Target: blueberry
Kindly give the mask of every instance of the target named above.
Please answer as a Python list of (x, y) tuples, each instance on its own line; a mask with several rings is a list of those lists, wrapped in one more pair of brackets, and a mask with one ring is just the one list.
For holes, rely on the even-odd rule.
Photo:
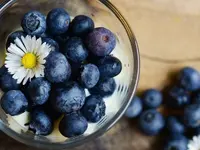
[(179, 76), (179, 81), (181, 86), (185, 89), (189, 91), (195, 91), (199, 89), (200, 87), (200, 75), (198, 71), (193, 68), (189, 67), (185, 67), (187, 68), (183, 68), (180, 73)]
[(99, 60), (103, 59), (104, 58), (106, 57), (104, 56), (97, 56), (92, 53), (89, 51), (89, 55), (87, 59), (87, 62), (94, 64), (96, 64), (97, 65)]
[(189, 149), (187, 147), (188, 143), (188, 139), (184, 136), (179, 134), (175, 134), (177, 135), (172, 135), (174, 136), (169, 139), (168, 140), (165, 146), (164, 145), (164, 150), (185, 150)]
[(45, 136), (50, 134), (53, 130), (53, 123), (50, 117), (40, 108), (37, 108), (32, 111), (34, 112), (31, 112), (31, 120), (29, 125), (29, 129), (35, 133), (37, 135), (43, 135)]
[(26, 98), (22, 92), (18, 90), (12, 90), (4, 94), (1, 100), (1, 105), (4, 111), (8, 114), (12, 116), (15, 116), (20, 114), (26, 111), (28, 107), (28, 102)]
[(0, 78), (7, 70), (7, 69), (4, 64), (0, 69)]
[(91, 95), (88, 97), (87, 97), (84, 105), (81, 111), (86, 119), (90, 122), (95, 123), (99, 121), (103, 116), (105, 116), (106, 107), (105, 102), (104, 102), (102, 97), (101, 96)]
[(149, 108), (157, 108), (162, 104), (163, 98), (162, 93), (159, 91), (155, 89), (148, 89), (150, 90), (146, 90), (143, 95), (143, 99), (144, 107)]
[(51, 102), (49, 102), (53, 100), (48, 100), (44, 105), (44, 110), (50, 118), (54, 121), (59, 119), (62, 115), (63, 114), (59, 112), (53, 107), (55, 106), (52, 106)]
[(121, 61), (117, 58), (112, 56), (107, 56), (107, 57), (100, 59), (97, 63), (97, 65), (99, 69), (101, 76), (101, 78), (111, 78), (117, 76), (122, 70), (122, 65)]
[(189, 127), (194, 128), (200, 127), (200, 105), (198, 104), (194, 104), (187, 106), (184, 111), (184, 119), (185, 125)]
[(50, 45), (53, 51), (59, 51), (59, 47), (58, 43), (54, 40), (50, 38), (42, 38), (42, 41), (43, 43), (46, 42), (46, 44)]
[(54, 36), (54, 39), (59, 45), (60, 50), (62, 53), (65, 48), (65, 45), (67, 41), (68, 41), (70, 37), (68, 33), (65, 33), (60, 35)]
[(47, 61), (45, 65), (45, 73), (46, 77), (50, 82), (55, 83), (60, 83), (65, 81), (68, 80), (71, 74), (71, 67), (64, 55), (58, 52), (51, 52), (47, 58)]
[(21, 38), (22, 36), (25, 37), (26, 36), (25, 32), (21, 31), (16, 31), (12, 33), (8, 36), (8, 38), (6, 44), (6, 48), (8, 48), (12, 42), (13, 44), (16, 38)]
[(65, 87), (58, 90), (57, 91), (57, 95), (55, 101), (52, 102), (57, 111), (63, 113), (69, 113), (75, 111), (80, 110), (84, 104), (86, 95), (84, 89), (79, 85), (75, 82), (72, 82), (65, 86)]
[(171, 116), (169, 117), (168, 117), (166, 125), (169, 132), (170, 131), (173, 135), (174, 133), (177, 134), (175, 133), (179, 134), (183, 134), (184, 133), (186, 129), (184, 125), (179, 118)]
[(112, 78), (108, 79), (100, 80), (94, 88), (89, 89), (90, 93), (93, 94), (97, 94), (103, 97), (110, 96), (113, 94), (116, 88), (116, 83), (114, 79)]
[(200, 127), (196, 128), (195, 129), (195, 135), (198, 135), (196, 136), (200, 135)]
[(110, 54), (114, 49), (116, 45), (116, 38), (114, 34), (106, 28), (100, 27), (101, 28), (96, 28), (91, 32), (88, 34), (85, 40), (87, 47), (94, 55), (99, 56), (105, 56)]
[(84, 37), (86, 35), (94, 29), (94, 23), (93, 21), (90, 17), (82, 15), (78, 15), (80, 16), (76, 16), (73, 20), (70, 26), (70, 30), (74, 36)]
[(48, 30), (48, 27), (46, 31), (46, 32), (41, 35), (42, 38), (51, 38), (52, 40), (53, 36), (51, 36)]
[(43, 78), (37, 78), (35, 79), (31, 82), (30, 83), (28, 87), (28, 91), (30, 99), (31, 99), (32, 103), (34, 106), (38, 105), (42, 105), (48, 101), (46, 100), (48, 100), (51, 88), (51, 84)]
[(158, 112), (157, 111), (152, 109), (153, 110), (148, 110), (143, 112), (141, 115), (139, 119), (139, 126), (140, 128), (145, 134), (150, 135), (155, 135), (159, 134), (162, 129), (163, 129), (165, 125), (165, 121), (163, 116)]
[(200, 104), (200, 90), (197, 91), (193, 93), (192, 92), (192, 97), (193, 103), (198, 104)]
[(170, 107), (177, 108), (182, 107), (189, 104), (190, 102), (190, 97), (188, 93), (182, 88), (176, 86), (174, 87), (173, 87), (169, 90), (168, 94), (167, 105)]
[(47, 18), (47, 22), (48, 28), (52, 35), (60, 35), (64, 33), (68, 30), (70, 22), (70, 18), (69, 14), (64, 10), (66, 9), (60, 8), (56, 8), (52, 10), (51, 10), (48, 15)]
[(73, 37), (69, 39), (66, 43), (63, 50), (64, 55), (72, 61), (76, 63), (80, 63), (84, 61), (85, 61), (88, 56), (88, 52), (81, 39), (77, 37)]
[(81, 70), (80, 80), (82, 84), (84, 87), (90, 89), (88, 88), (93, 88), (98, 82), (100, 77), (100, 73), (98, 67), (92, 64), (86, 64), (88, 65), (84, 65)]
[(59, 125), (59, 130), (62, 135), (69, 138), (77, 136), (84, 134), (85, 130), (86, 131), (88, 127), (88, 125), (87, 121), (80, 113), (74, 112), (73, 113), (65, 115), (63, 119), (61, 121)]
[(18, 83), (17, 85), (17, 80), (14, 79), (11, 74), (6, 71), (1, 77), (0, 75), (0, 86), (2, 90), (2, 91), (6, 92), (12, 90), (19, 90), (20, 89), (20, 85)]
[(39, 36), (43, 34), (46, 30), (46, 17), (41, 13), (37, 11), (31, 11), (27, 13), (26, 13), (23, 18), (21, 24), (22, 27), (25, 32), (30, 35), (34, 35)]
[(47, 102), (43, 105), (44, 109), (44, 110), (47, 114), (52, 120), (56, 120), (60, 118), (62, 115), (62, 113), (58, 112), (52, 104), (52, 102), (54, 102), (56, 98), (57, 89), (58, 91), (61, 86), (62, 85), (58, 84), (60, 85), (54, 84), (51, 89), (49, 98)]
[(136, 96), (132, 99), (132, 101), (125, 113), (125, 116), (128, 118), (134, 118), (139, 116), (142, 112), (143, 108), (143, 104), (140, 98)]

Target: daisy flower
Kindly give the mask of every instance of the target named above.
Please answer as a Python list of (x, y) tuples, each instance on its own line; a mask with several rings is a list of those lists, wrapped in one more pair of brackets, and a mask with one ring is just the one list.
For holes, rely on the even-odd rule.
[(51, 48), (49, 44), (43, 43), (42, 42), (41, 38), (36, 39), (36, 36), (32, 37), (28, 35), (25, 37), (21, 36), (21, 38), (16, 38), (16, 40), (8, 47), (6, 55), (5, 66), (10, 74), (13, 75), (13, 78), (16, 79), (18, 84), (23, 83), (24, 86), (26, 84), (28, 80), (30, 80), (30, 82), (33, 77), (44, 77), (44, 70), (45, 66), (44, 65), (46, 62), (45, 58), (47, 57), (52, 49)]
[(194, 136), (192, 140), (189, 142), (188, 146), (188, 150), (200, 150), (200, 135), (198, 136)]

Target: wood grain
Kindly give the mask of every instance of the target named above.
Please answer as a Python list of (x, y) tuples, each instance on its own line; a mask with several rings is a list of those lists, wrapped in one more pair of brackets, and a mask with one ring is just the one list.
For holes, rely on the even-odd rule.
[[(137, 38), (139, 44), (141, 55), (141, 76), (138, 90), (142, 91), (148, 88), (161, 88), (169, 82), (169, 74), (177, 71), (184, 66), (193, 66), (200, 69), (200, 20), (200, 1), (198, 0), (155, 0), (111, 0), (119, 9), (129, 22)], [(157, 150), (162, 149), (163, 141), (163, 137), (152, 138), (154, 137), (147, 137), (142, 134), (136, 129), (137, 123), (134, 121), (129, 121), (123, 118), (116, 126), (103, 136), (80, 147), (76, 148), (72, 150), (80, 150), (84, 149), (91, 150), (114, 150), (112, 149), (121, 150)], [(31, 148), (17, 142), (2, 133), (0, 135), (0, 150), (35, 150), (35, 148)]]

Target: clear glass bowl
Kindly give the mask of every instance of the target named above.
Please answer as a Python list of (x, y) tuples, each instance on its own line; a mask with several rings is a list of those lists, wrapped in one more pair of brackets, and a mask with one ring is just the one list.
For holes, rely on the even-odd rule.
[(109, 1), (105, 0), (35, 0), (8, 0), (0, 5), (0, 28), (1, 26), (0, 35), (0, 63), (3, 64), (5, 55), (5, 43), (8, 35), (12, 32), (20, 28), (20, 22), (23, 15), (27, 12), (31, 10), (38, 10), (46, 14), (52, 9), (58, 7), (62, 7), (66, 9), (70, 14), (73, 17), (80, 14), (84, 14), (89, 16), (94, 19), (96, 26), (102, 26), (107, 28), (114, 32), (117, 38), (117, 46), (112, 54), (117, 57), (122, 61), (123, 65), (123, 69), (120, 75), (119, 74), (116, 78), (117, 87), (115, 93), (110, 97), (105, 99), (106, 105), (107, 107), (106, 116), (96, 124), (89, 124), (88, 129), (84, 135), (78, 137), (67, 139), (63, 137), (56, 131), (51, 135), (46, 137), (42, 136), (36, 136), (31, 132), (27, 131), (27, 129), (21, 124), (16, 121), (16, 118), (13, 118), (8, 115), (7, 116), (1, 108), (0, 111), (0, 129), (7, 134), (17, 140), (26, 144), (42, 148), (55, 149), (70, 148), (75, 146), (79, 144), (82, 144), (99, 136), (106, 132), (109, 129), (118, 121), (123, 114), (130, 102), (134, 94), (137, 87), (139, 75), (139, 53), (137, 43), (135, 38), (127, 22), (120, 13)]

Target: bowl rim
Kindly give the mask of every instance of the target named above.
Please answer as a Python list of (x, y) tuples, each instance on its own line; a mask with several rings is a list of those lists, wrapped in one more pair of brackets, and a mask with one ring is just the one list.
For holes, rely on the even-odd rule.
[[(139, 49), (137, 41), (128, 23), (117, 8), (109, 1), (107, 0), (97, 0), (107, 7), (119, 20), (122, 24), (127, 33), (128, 36), (133, 50), (134, 66), (134, 70), (132, 78), (132, 82), (130, 87), (131, 91), (129, 89), (128, 95), (131, 95), (129, 99), (126, 100), (122, 106), (118, 111), (113, 117), (113, 118), (108, 121), (101, 129), (92, 134), (87, 136), (87, 138), (83, 137), (79, 138), (78, 140), (74, 142), (70, 141), (66, 143), (63, 142), (59, 143), (51, 143), (44, 141), (40, 141), (32, 140), (32, 139), (25, 136), (20, 136), (20, 134), (7, 127), (1, 119), (0, 122), (0, 129), (6, 134), (20, 142), (24, 143), (24, 144), (32, 146), (41, 148), (54, 149), (65, 149), (77, 146), (82, 144), (83, 143), (90, 141), (102, 135), (112, 127), (116, 124), (123, 115), (130, 103), (136, 91), (138, 85), (140, 73), (140, 60)], [(7, 0), (0, 4), (0, 15), (10, 6), (17, 2), (19, 0)]]

